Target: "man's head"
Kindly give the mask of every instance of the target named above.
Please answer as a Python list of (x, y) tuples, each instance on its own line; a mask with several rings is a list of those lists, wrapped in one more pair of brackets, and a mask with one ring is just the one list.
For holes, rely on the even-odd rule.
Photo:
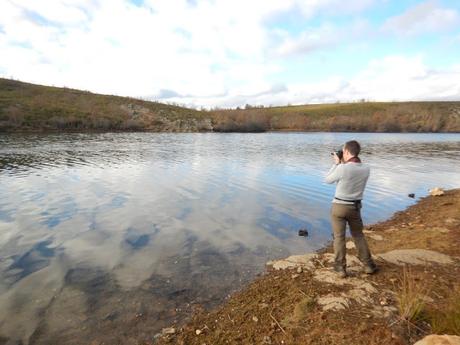
[(360, 144), (355, 140), (351, 140), (353, 141), (349, 141), (344, 144), (343, 149), (344, 154), (343, 155), (344, 160), (346, 161), (353, 157), (357, 157), (359, 155), (360, 151)]

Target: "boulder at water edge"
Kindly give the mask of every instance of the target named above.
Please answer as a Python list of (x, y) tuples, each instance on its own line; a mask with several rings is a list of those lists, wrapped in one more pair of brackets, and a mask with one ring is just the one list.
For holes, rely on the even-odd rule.
[(427, 336), (421, 340), (417, 341), (414, 345), (460, 345), (460, 338), (459, 336), (447, 335), (430, 335), (428, 336)]

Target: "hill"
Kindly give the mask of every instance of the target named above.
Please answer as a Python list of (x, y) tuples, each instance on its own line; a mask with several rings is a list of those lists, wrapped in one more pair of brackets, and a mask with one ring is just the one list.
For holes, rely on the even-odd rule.
[(96, 94), (86, 91), (37, 85), (18, 81), (0, 78), (0, 131), (8, 132), (21, 131), (42, 131), (65, 130), (80, 131), (95, 130), (110, 131), (119, 130), (123, 131), (190, 132), (208, 131), (223, 132), (303, 131), (395, 132), (460, 132), (460, 102), (373, 102), (325, 104), (277, 107), (245, 107), (247, 109), (202, 111), (176, 106), (126, 97)]
[(26, 131), (67, 130), (140, 130), (163, 131), (207, 131), (212, 130), (209, 114), (191, 109), (156, 102), (144, 101), (132, 98), (107, 95), (94, 94), (90, 92), (72, 89), (43, 86), (5, 79), (0, 79), (0, 131)]

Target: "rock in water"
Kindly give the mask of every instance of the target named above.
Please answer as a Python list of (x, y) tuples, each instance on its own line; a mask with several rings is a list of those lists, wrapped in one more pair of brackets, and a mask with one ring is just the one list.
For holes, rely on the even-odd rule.
[(414, 345), (460, 345), (460, 338), (459, 336), (447, 335), (430, 335), (428, 336), (427, 336), (421, 340), (417, 341)]
[(298, 231), (298, 235), (301, 236), (307, 237), (308, 235), (308, 230), (306, 229), (301, 229)]

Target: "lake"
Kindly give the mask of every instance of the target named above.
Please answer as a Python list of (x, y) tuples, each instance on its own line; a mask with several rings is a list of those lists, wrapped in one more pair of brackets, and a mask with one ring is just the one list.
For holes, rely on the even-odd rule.
[[(255, 134), (213, 134), (125, 133), (71, 134), (0, 134), (0, 344), (87, 344), (95, 342), (134, 344), (151, 339), (161, 329), (182, 321), (197, 308), (209, 308), (221, 303), (228, 295), (246, 284), (263, 271), (268, 260), (317, 250), (331, 240), (329, 212), (335, 186), (324, 184), (322, 180), (332, 163), (330, 152), (348, 140), (357, 139), (363, 146), (362, 159), (372, 167), (363, 205), (364, 223), (378, 222), (414, 203), (432, 187), (460, 188), (460, 134), (265, 133)], [(309, 237), (298, 237), (299, 228), (308, 228)], [(415, 193), (416, 199), (409, 198), (408, 193)]]

